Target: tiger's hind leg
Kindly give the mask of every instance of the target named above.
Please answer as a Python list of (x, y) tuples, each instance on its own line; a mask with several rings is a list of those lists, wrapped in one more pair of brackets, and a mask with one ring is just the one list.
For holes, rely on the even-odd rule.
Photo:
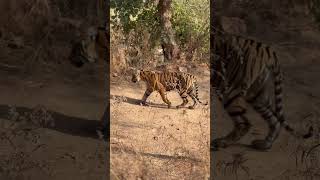
[(161, 85), (158, 91), (160, 94), (162, 99), (168, 106), (168, 108), (171, 108), (171, 103), (168, 99), (165, 93), (166, 92), (163, 86)]
[(194, 85), (191, 89), (190, 87), (191, 91), (190, 89), (187, 93), (192, 99), (194, 103), (192, 106), (189, 106), (189, 109), (193, 109), (197, 106), (198, 102), (204, 105), (205, 105), (209, 104), (207, 102), (205, 103), (201, 102), (199, 98), (198, 90), (198, 86), (195, 82)]
[(213, 140), (211, 145), (212, 149), (225, 148), (241, 139), (243, 136), (247, 134), (251, 126), (251, 125), (248, 120), (249, 119), (245, 116), (246, 110), (244, 98), (240, 97), (236, 99), (228, 106), (227, 110), (233, 122), (234, 126), (232, 131), (224, 137)]
[(183, 101), (182, 104), (181, 104), (175, 107), (177, 108), (186, 107), (184, 106), (188, 103), (187, 94), (184, 92), (180, 92), (179, 94)]
[(269, 131), (265, 139), (261, 139), (253, 140), (251, 144), (253, 148), (260, 150), (266, 150), (271, 148), (273, 144), (274, 140), (275, 141), (279, 134), (281, 129), (281, 125), (274, 113), (271, 106), (272, 102), (271, 101), (268, 97), (266, 93), (267, 92), (265, 92), (260, 95), (256, 101), (252, 103), (252, 104), (254, 108), (262, 117), (268, 124), (269, 128)]
[(187, 93), (192, 99), (194, 103), (192, 103), (194, 104), (188, 107), (189, 109), (193, 109), (197, 106), (198, 102), (196, 96), (196, 95), (193, 91), (192, 89), (191, 91), (190, 91)]

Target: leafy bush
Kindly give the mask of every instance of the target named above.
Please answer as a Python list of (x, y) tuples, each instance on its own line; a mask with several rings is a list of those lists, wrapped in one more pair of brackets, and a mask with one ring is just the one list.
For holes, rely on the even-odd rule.
[[(207, 0), (206, 1), (200, 0), (177, 0), (173, 2), (173, 23), (176, 33), (176, 38), (180, 43), (180, 47), (188, 51), (191, 47), (189, 46), (198, 46), (194, 48), (199, 50), (201, 54), (205, 53), (207, 56), (209, 52), (210, 28), (210, 2)], [(205, 58), (209, 58), (208, 56)]]
[[(146, 59), (150, 60), (151, 59), (158, 60), (149, 56), (155, 54), (157, 49), (160, 47), (160, 20), (157, 9), (157, 4), (155, 1), (141, 0), (124, 1), (110, 0), (111, 12), (111, 33), (123, 32), (123, 40), (118, 39), (111, 43), (123, 43), (129, 50), (137, 51), (137, 59), (130, 55), (129, 59), (136, 59), (132, 61), (142, 61)], [(188, 52), (191, 46), (196, 55), (201, 56), (196, 59), (202, 59), (204, 58), (209, 59), (209, 25), (210, 23), (209, 18), (210, 6), (208, 0), (205, 1), (201, 0), (176, 0), (172, 2), (172, 22), (175, 33), (175, 38), (180, 47), (183, 52)], [(204, 55), (208, 55), (205, 58)], [(133, 54), (128, 52), (128, 54)]]
[(316, 22), (319, 23), (320, 23), (320, 0), (313, 0), (311, 1), (312, 7), (311, 5), (311, 10), (314, 16)]

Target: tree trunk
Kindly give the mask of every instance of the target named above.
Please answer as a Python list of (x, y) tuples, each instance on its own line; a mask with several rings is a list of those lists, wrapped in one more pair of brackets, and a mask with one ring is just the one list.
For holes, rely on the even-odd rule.
[(160, 17), (161, 35), (161, 45), (163, 50), (164, 58), (165, 61), (170, 61), (175, 60), (180, 58), (180, 51), (176, 43), (174, 36), (174, 31), (172, 27), (171, 18), (171, 8), (172, 0), (159, 0), (158, 7), (158, 12)]

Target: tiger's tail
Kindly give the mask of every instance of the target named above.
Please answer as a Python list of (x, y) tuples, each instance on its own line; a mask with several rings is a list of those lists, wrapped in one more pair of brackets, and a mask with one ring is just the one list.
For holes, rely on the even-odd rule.
[(313, 136), (313, 127), (311, 126), (308, 131), (308, 132), (304, 134), (298, 132), (288, 124), (285, 120), (283, 111), (282, 84), (282, 75), (279, 63), (277, 58), (275, 54), (274, 55), (275, 59), (274, 70), (274, 72), (273, 70), (275, 81), (274, 79), (275, 107), (275, 112), (276, 116), (282, 127), (283, 127), (291, 134), (296, 137), (305, 139), (309, 138)]
[(198, 90), (198, 86), (197, 82), (194, 82), (195, 86), (195, 90), (196, 96), (195, 97), (198, 101), (200, 103), (203, 105), (206, 105), (204, 106), (208, 105), (208, 102), (204, 102), (206, 103), (200, 101), (199, 96)]

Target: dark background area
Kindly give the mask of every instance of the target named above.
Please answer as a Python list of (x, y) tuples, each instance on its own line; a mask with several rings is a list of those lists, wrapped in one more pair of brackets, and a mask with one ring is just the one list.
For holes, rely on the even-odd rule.
[(83, 67), (79, 69), (71, 65), (68, 59), (73, 43), (79, 41), (87, 27), (100, 25), (98, 18), (97, 1), (75, 0), (13, 0), (11, 1), (0, 1), (0, 119), (0, 179), (85, 179), (107, 179), (106, 147), (104, 142), (100, 139), (95, 131), (104, 110), (104, 66), (100, 63)]
[[(284, 96), (284, 109), (287, 121), (301, 131), (306, 131), (308, 126), (312, 125), (315, 129), (315, 135), (311, 140), (304, 141), (293, 138), (287, 132), (283, 131), (270, 151), (264, 152), (258, 152), (244, 146), (237, 146), (211, 153), (212, 157), (211, 176), (219, 180), (230, 179), (319, 179), (319, 157), (320, 149), (314, 149), (308, 157), (304, 155), (316, 144), (320, 142), (319, 133), (320, 122), (319, 105), (319, 87), (318, 79), (320, 72), (320, 55), (319, 51), (320, 43), (319, 20), (319, 1), (283, 0), (284, 1), (270, 0), (246, 0), (242, 1), (234, 0), (217, 0), (214, 13), (214, 18), (219, 19), (224, 30), (230, 33), (236, 34), (256, 40), (271, 46), (277, 51), (284, 76)], [(215, 110), (216, 114), (211, 126), (214, 130), (210, 137), (220, 137), (226, 134), (232, 127), (231, 121), (220, 105), (218, 104), (210, 108)], [(239, 144), (250, 144), (251, 140), (264, 136), (267, 130), (267, 126), (257, 114), (250, 110), (250, 121), (254, 126), (246, 137)]]

